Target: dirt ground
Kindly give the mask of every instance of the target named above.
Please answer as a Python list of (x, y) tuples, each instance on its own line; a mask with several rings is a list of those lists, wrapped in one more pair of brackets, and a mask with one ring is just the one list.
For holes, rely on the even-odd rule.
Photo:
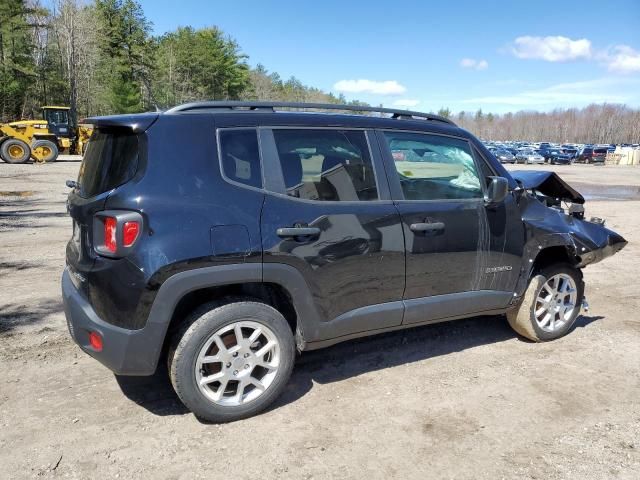
[(71, 234), (71, 223), (65, 212), (66, 179), (75, 178), (80, 163), (68, 160), (40, 166), (0, 164), (0, 478), (191, 478), (236, 479), (276, 478), (533, 479), (640, 479), (640, 302), (638, 298), (638, 268), (640, 264), (640, 167), (554, 166), (563, 177), (593, 199), (587, 203), (587, 215), (607, 218), (607, 224), (625, 236), (630, 243), (619, 255), (586, 269), (587, 297), (592, 309), (578, 319), (576, 327), (565, 339), (538, 345), (517, 338), (502, 317), (476, 318), (373, 337), (301, 355), (287, 390), (274, 408), (254, 418), (222, 426), (202, 424), (177, 401), (162, 369), (151, 378), (118, 378), (73, 345), (66, 328), (59, 290), (66, 241)]

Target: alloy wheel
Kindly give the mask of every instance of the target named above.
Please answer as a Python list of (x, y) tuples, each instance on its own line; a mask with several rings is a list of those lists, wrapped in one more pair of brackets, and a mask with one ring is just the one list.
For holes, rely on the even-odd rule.
[(537, 325), (543, 330), (547, 332), (554, 332), (564, 327), (569, 322), (577, 306), (577, 289), (576, 284), (573, 278), (566, 274), (560, 273), (549, 278), (542, 287), (536, 298), (534, 309), (534, 314)]
[(280, 346), (276, 336), (267, 326), (253, 321), (246, 320), (236, 322), (221, 328), (208, 338), (198, 354), (195, 366), (195, 377), (199, 390), (210, 400), (218, 405), (229, 406), (240, 406), (252, 401), (262, 395), (274, 381), (280, 364)]

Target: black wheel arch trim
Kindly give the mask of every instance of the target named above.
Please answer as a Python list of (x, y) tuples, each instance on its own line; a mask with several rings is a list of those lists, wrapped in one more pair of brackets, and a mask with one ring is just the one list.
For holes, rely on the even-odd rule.
[(270, 264), (253, 263), (230, 264), (198, 268), (181, 272), (171, 276), (162, 284), (151, 307), (147, 323), (144, 329), (161, 329), (161, 343), (155, 346), (153, 363), (157, 365), (168, 329), (176, 307), (182, 298), (189, 293), (199, 289), (227, 285), (257, 282), (273, 283), (282, 287), (289, 293), (298, 318), (296, 339), (299, 349), (303, 349), (306, 339), (316, 339), (321, 320), (306, 282), (301, 273), (292, 266), (276, 263)]

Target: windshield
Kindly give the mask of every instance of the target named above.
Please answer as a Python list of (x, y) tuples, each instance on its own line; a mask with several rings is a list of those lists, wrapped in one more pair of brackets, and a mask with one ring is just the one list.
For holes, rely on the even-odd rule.
[(63, 110), (45, 109), (44, 112), (45, 119), (48, 123), (53, 124), (68, 124), (68, 110)]

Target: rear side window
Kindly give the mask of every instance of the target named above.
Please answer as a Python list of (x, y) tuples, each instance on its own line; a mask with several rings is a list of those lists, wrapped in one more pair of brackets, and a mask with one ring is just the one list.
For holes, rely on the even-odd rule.
[(128, 130), (104, 130), (98, 129), (93, 133), (88, 145), (80, 167), (78, 181), (81, 197), (91, 197), (115, 188), (127, 182), (135, 175), (138, 165), (138, 136)]
[(297, 198), (319, 201), (369, 201), (378, 199), (378, 191), (368, 145), (364, 131), (342, 130), (284, 129), (273, 131), (282, 170), (287, 195)]
[(232, 181), (257, 188), (262, 188), (262, 180), (260, 156), (256, 129), (233, 129), (231, 130), (221, 130), (219, 134), (221, 163), (223, 171), (226, 178)]
[(604, 154), (608, 153), (608, 150), (605, 148), (599, 148), (594, 150), (594, 153), (599, 154)]

